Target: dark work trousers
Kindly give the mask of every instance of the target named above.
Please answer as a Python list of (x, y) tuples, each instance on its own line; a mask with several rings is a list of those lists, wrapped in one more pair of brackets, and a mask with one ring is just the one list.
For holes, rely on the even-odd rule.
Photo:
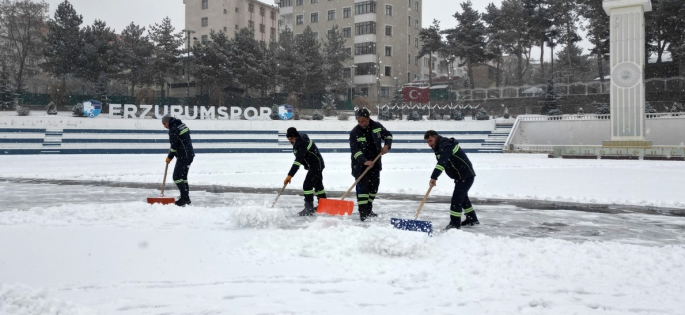
[(174, 170), (173, 177), (174, 182), (178, 187), (182, 198), (189, 198), (189, 190), (188, 177), (189, 167), (193, 161), (193, 157), (189, 159), (177, 159)]
[(360, 213), (367, 214), (371, 212), (373, 206), (373, 202), (377, 194), (380, 182), (380, 171), (374, 168), (372, 168), (361, 180), (356, 186), (357, 198), (357, 202)]
[(467, 213), (473, 211), (473, 208), (468, 196), (468, 192), (470, 189), (474, 181), (474, 176), (464, 180), (455, 180), (455, 186), (451, 201), (450, 214), (450, 221), (461, 221), (462, 211), (463, 209)]
[(322, 170), (309, 170), (304, 180), (303, 187), (305, 203), (312, 203), (315, 195), (319, 199), (326, 198), (326, 194), (323, 183), (323, 179)]

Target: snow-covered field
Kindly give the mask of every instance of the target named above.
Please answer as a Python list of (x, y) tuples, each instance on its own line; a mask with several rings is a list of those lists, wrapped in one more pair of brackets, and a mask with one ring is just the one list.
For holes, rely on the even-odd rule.
[[(685, 166), (684, 162), (660, 161), (572, 160), (550, 159), (543, 155), (479, 154), (469, 154), (478, 176), (469, 194), (474, 197), (510, 199), (529, 199), (606, 204), (621, 204), (681, 208), (685, 208)], [(165, 156), (145, 155), (55, 155), (51, 156), (0, 156), (0, 162), (3, 166), (2, 178), (27, 178), (93, 180), (131, 182), (161, 183)], [(197, 155), (189, 175), (190, 184), (210, 184), (246, 187), (259, 187), (280, 188), (294, 158), (291, 153), (265, 155), (255, 154), (213, 154)], [(403, 193), (423, 195), (428, 187), (428, 181), (435, 164), (435, 157), (431, 154), (395, 154), (391, 152), (384, 157), (379, 199), (385, 193)], [(324, 185), (328, 191), (346, 191), (354, 181), (350, 173), (350, 155), (341, 153), (337, 154), (323, 154), (326, 164), (324, 175)], [(442, 176), (432, 194), (438, 195), (451, 195), (453, 186), (447, 177)], [(300, 189), (305, 175), (303, 171), (296, 175), (290, 188)]]
[[(395, 230), (388, 226), (389, 217), (411, 218), (418, 202), (382, 200), (383, 192), (424, 194), (435, 157), (428, 154), (390, 154), (385, 157), (378, 204), (379, 220), (360, 223), (355, 212), (351, 218), (328, 217), (300, 218), (293, 216), (303, 202), (299, 196), (282, 196), (276, 208), (269, 208), (273, 195), (193, 193), (194, 205), (184, 208), (145, 204), (143, 197), (155, 191), (118, 188), (0, 183), (0, 260), (0, 314), (682, 314), (685, 304), (685, 218), (637, 214), (620, 215), (562, 211), (537, 211), (505, 206), (476, 206), (483, 225), (435, 235)], [(549, 159), (538, 155), (471, 154), (478, 176), (471, 195), (484, 197), (519, 198), (685, 207), (683, 162), (572, 160)], [(117, 181), (157, 183), (161, 180), (164, 156), (115, 155), (111, 156), (0, 156), (4, 177)], [(292, 154), (267, 155), (199, 155), (191, 168), (190, 183), (233, 185), (248, 187), (279, 187), (292, 161)], [(348, 154), (326, 154), (325, 189), (345, 191), (351, 183)], [(438, 227), (447, 223), (447, 204), (428, 204), (421, 216)], [(451, 186), (447, 178), (440, 178), (435, 194), (449, 195)], [(293, 187), (300, 187), (304, 172), (295, 177)]]

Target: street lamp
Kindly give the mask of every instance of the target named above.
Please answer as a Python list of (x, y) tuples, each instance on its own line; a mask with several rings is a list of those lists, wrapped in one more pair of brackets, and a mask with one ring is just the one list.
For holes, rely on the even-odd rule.
[(186, 70), (186, 75), (185, 73), (187, 83), (186, 100), (186, 104), (189, 105), (189, 94), (190, 74), (190, 69), (189, 71), (190, 63), (190, 55), (189, 57), (190, 51), (190, 34), (196, 33), (194, 32), (196, 31), (189, 29), (184, 29), (183, 32), (187, 33), (187, 57), (186, 64), (187, 62)]

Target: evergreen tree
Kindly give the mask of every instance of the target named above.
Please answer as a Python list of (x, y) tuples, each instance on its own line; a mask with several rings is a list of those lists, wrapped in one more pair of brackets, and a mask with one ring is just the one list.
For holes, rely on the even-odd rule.
[(529, 16), (526, 11), (521, 0), (503, 0), (500, 11), (500, 21), (503, 25), (504, 30), (503, 35), (503, 42), (504, 52), (514, 55), (517, 59), (516, 70), (516, 85), (520, 86), (525, 84), (524, 77), (528, 71), (530, 63), (530, 52), (532, 44)]
[[(591, 62), (587, 55), (583, 55), (583, 50), (578, 45), (574, 44), (570, 49), (565, 49), (557, 53), (557, 57), (560, 62), (557, 68), (559, 74), (565, 76), (565, 83), (573, 83), (573, 81), (566, 81), (574, 78), (581, 81), (591, 81), (596, 77), (592, 68)], [(570, 60), (574, 67), (570, 69), (565, 61)]]
[(204, 44), (195, 45), (192, 50), (195, 61), (195, 73), (192, 74), (202, 79), (204, 84), (224, 89), (237, 83), (235, 74), (237, 59), (235, 56), (235, 42), (227, 37), (225, 33), (212, 31), (210, 34), (210, 41)]
[(468, 77), (468, 85), (471, 89), (475, 88), (473, 78), (473, 66), (488, 60), (488, 55), (486, 52), (486, 39), (485, 41), (486, 30), (479, 13), (472, 8), (472, 3), (468, 1), (461, 4), (462, 9), (462, 13), (457, 12), (453, 15), (458, 22), (458, 26), (452, 29), (445, 30), (440, 33), (446, 34), (447, 44), (452, 52), (463, 61), (459, 66), (467, 65)]
[(444, 45), (440, 32), (441, 32), (439, 24), (440, 22), (434, 19), (432, 25), (428, 28), (424, 28), (419, 32), (419, 36), (422, 43), (422, 46), (419, 52), (419, 57), (424, 57), (422, 56), (428, 55), (430, 60), (429, 65), (429, 86), (432, 86), (432, 81), (433, 73), (432, 64), (433, 66), (432, 57), (433, 53), (435, 53), (443, 49)]
[(52, 20), (47, 21), (48, 32), (45, 41), (46, 45), (42, 53), (44, 58), (45, 62), (40, 65), (42, 69), (56, 77), (61, 78), (64, 84), (66, 78), (77, 74), (79, 65), (74, 60), (79, 60), (82, 50), (81, 39), (82, 39), (80, 26), (83, 21), (82, 15), (77, 14), (70, 1), (66, 0), (59, 4)]
[(268, 44), (265, 48), (264, 72), (266, 79), (264, 83), (267, 90), (271, 89), (275, 93), (277, 89), (276, 88), (280, 81), (278, 53), (279, 49), (278, 41), (275, 40), (274, 36), (272, 36)]
[(326, 83), (325, 79), (326, 77), (323, 66), (324, 62), (320, 43), (314, 36), (312, 29), (308, 26), (304, 30), (303, 34), (295, 39), (296, 43), (296, 54), (301, 57), (298, 67), (299, 71), (302, 75), (299, 79), (300, 86), (299, 91), (308, 99), (312, 101), (317, 97), (325, 92)]
[(107, 95), (110, 76), (120, 72), (121, 59), (120, 44), (113, 30), (108, 27), (104, 21), (96, 20), (92, 26), (87, 26), (83, 32), (83, 52), (78, 60), (80, 65), (78, 76), (88, 82), (95, 84), (101, 102), (106, 106), (108, 98)]
[(546, 115), (560, 115), (562, 114), (559, 108), (559, 95), (555, 92), (554, 81), (553, 77), (548, 80), (547, 90), (544, 96), (544, 100), (542, 108), (541, 114)]
[(605, 83), (604, 61), (609, 53), (609, 34), (610, 22), (609, 17), (604, 11), (602, 5), (603, 2), (598, 0), (580, 0), (579, 5), (579, 11), (582, 17), (584, 17), (587, 22), (585, 28), (589, 41), (594, 45), (590, 52), (596, 56), (598, 75), (601, 82)]
[(4, 59), (0, 59), (1, 64), (0, 65), (0, 110), (8, 110), (12, 108), (13, 99), (10, 78), (6, 64)]
[(243, 28), (236, 33), (234, 39), (235, 45), (234, 56), (235, 60), (234, 65), (235, 80), (247, 90), (258, 88), (266, 88), (267, 79), (265, 75), (265, 67), (264, 63), (265, 59), (263, 48), (254, 37), (254, 30), (247, 28)]
[(645, 34), (648, 51), (656, 53), (657, 57), (657, 63), (663, 62), (663, 56), (666, 51), (675, 53), (677, 59), (680, 52), (679, 48), (684, 42), (685, 34), (685, 3), (680, 0), (652, 0), (653, 10), (645, 15)]
[(491, 2), (486, 8), (486, 12), (482, 16), (483, 21), (487, 24), (486, 30), (488, 38), (487, 49), (492, 55), (492, 56), (496, 61), (498, 73), (496, 81), (496, 86), (501, 87), (501, 76), (500, 71), (503, 59), (503, 47), (505, 39), (504, 37), (506, 29), (504, 24), (502, 23), (503, 19), (501, 19), (501, 10)]
[(31, 0), (18, 0), (14, 1), (4, 1), (0, 2), (0, 37), (9, 44), (9, 48), (5, 49), (5, 52), (12, 61), (15, 92), (21, 93), (24, 85), (25, 79), (38, 73), (33, 66), (40, 56), (40, 52), (42, 52), (44, 43), (42, 29), (47, 19), (48, 8), (48, 4), (44, 2), (35, 2)]
[[(549, 0), (523, 0), (523, 4), (528, 16), (528, 24), (529, 34), (531, 42), (540, 47), (540, 72), (541, 74), (540, 79), (544, 82), (546, 78), (544, 58), (545, 48), (545, 44), (548, 40), (547, 35), (552, 25), (552, 19), (549, 12)], [(601, 0), (587, 0), (597, 2), (601, 5)], [(603, 9), (602, 9), (600, 13), (604, 13)]]
[(149, 38), (145, 33), (145, 28), (137, 25), (132, 22), (122, 32), (121, 37), (122, 41), (121, 50), (121, 58), (123, 71), (119, 76), (121, 79), (129, 84), (131, 89), (130, 96), (135, 97), (135, 86), (146, 86), (153, 83), (153, 45)]
[(326, 78), (327, 88), (332, 92), (336, 94), (344, 94), (347, 89), (347, 83), (343, 77), (346, 62), (352, 59), (352, 57), (345, 48), (346, 39), (336, 24), (328, 34), (327, 39), (323, 45), (324, 67), (324, 71)]
[(154, 52), (153, 67), (154, 79), (155, 83), (161, 87), (161, 96), (166, 97), (165, 93), (166, 77), (179, 75), (182, 69), (182, 65), (179, 61), (179, 57), (183, 43), (183, 33), (175, 33), (175, 29), (172, 25), (170, 19), (167, 17), (162, 20), (161, 24), (150, 25), (149, 36), (155, 45)]
[[(553, 17), (554, 17), (553, 24), (556, 29), (559, 42), (564, 44), (566, 50), (573, 50), (574, 44), (582, 40), (582, 39), (577, 32), (579, 22), (578, 5), (576, 0), (556, 0), (551, 2), (550, 10)], [(572, 51), (566, 54), (569, 58), (563, 62), (567, 63), (569, 71), (569, 81), (574, 81), (573, 75), (574, 73), (574, 65), (570, 56), (572, 56)]]
[(296, 93), (300, 92), (301, 82), (298, 80), (304, 76), (304, 72), (300, 65), (301, 55), (299, 55), (296, 49), (297, 45), (296, 40), (291, 30), (287, 27), (282, 31), (280, 32), (278, 42), (278, 50), (276, 54), (279, 64), (278, 70), (283, 90), (288, 93)]

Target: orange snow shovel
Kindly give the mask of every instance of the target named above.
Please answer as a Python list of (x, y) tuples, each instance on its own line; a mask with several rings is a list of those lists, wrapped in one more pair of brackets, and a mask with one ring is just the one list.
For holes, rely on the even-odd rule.
[[(350, 187), (342, 197), (341, 200), (327, 199), (320, 199), (318, 205), (317, 209), (317, 213), (323, 213), (333, 215), (349, 215), (353, 212), (354, 206), (354, 201), (346, 201), (344, 200), (350, 192), (373, 166), (368, 166), (365, 171), (361, 174), (351, 187)], [(379, 154), (373, 161), (374, 165), (382, 154)]]
[(160, 197), (148, 197), (147, 200), (148, 203), (151, 204), (159, 203), (165, 205), (169, 204), (173, 204), (176, 200), (172, 197), (164, 197), (164, 193), (166, 181), (167, 174), (169, 163), (166, 163), (163, 182), (162, 184), (161, 193)]

